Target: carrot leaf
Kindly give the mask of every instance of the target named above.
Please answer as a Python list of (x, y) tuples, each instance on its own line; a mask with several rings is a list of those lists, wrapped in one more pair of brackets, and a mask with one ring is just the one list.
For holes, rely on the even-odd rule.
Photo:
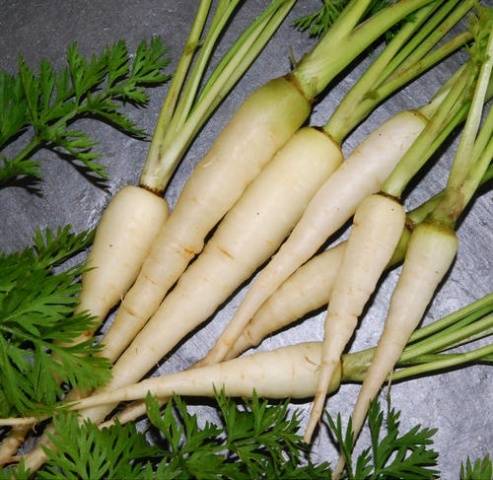
[[(299, 18), (294, 22), (294, 26), (301, 31), (308, 31), (311, 37), (318, 37), (325, 33), (334, 23), (340, 15), (349, 2), (349, 0), (323, 0), (323, 4), (319, 10), (315, 12)], [(367, 16), (370, 16), (391, 3), (389, 0), (372, 0), (372, 1), (367, 11)]]
[[(99, 119), (117, 128), (126, 134), (139, 139), (147, 138), (146, 133), (136, 125), (122, 108), (127, 102), (141, 108), (147, 104), (148, 98), (145, 88), (163, 83), (169, 78), (164, 72), (168, 62), (166, 49), (158, 37), (148, 42), (142, 41), (132, 59), (124, 42), (120, 41), (109, 47), (101, 54), (86, 58), (81, 54), (77, 45), (72, 42), (67, 51), (66, 66), (57, 72), (46, 59), (41, 62), (37, 72), (33, 71), (21, 56), (19, 60), (17, 74), (13, 75), (0, 70), (0, 186), (10, 184), (24, 178), (32, 180), (40, 177), (39, 161), (32, 156), (40, 149), (50, 149), (70, 160), (82, 165), (88, 173), (102, 179), (106, 178), (106, 169), (98, 160), (99, 155), (94, 152), (95, 142), (88, 134), (69, 127), (77, 119), (90, 117)], [(9, 156), (1, 153), (7, 146), (11, 147)], [(21, 138), (22, 146), (17, 147), (17, 140)]]
[(482, 459), (478, 459), (473, 464), (469, 458), (467, 458), (466, 463), (461, 465), (460, 480), (489, 480), (493, 479), (493, 463), (488, 455)]
[(2, 415), (34, 413), (49, 410), (60, 398), (64, 391), (64, 383), (82, 388), (93, 388), (102, 384), (109, 378), (109, 366), (105, 360), (95, 355), (100, 349), (90, 341), (72, 345), (68, 345), (81, 334), (92, 327), (93, 319), (85, 313), (74, 314), (80, 288), (79, 277), (82, 270), (81, 266), (66, 267), (62, 264), (87, 247), (92, 237), (90, 233), (73, 234), (67, 226), (55, 232), (36, 232), (33, 246), (18, 252), (0, 254), (0, 410)]
[[(431, 447), (433, 442), (432, 437), (436, 433), (435, 429), (424, 428), (419, 425), (415, 426), (402, 435), (399, 431), (399, 422), (400, 412), (390, 408), (385, 418), (378, 402), (373, 402), (369, 410), (368, 421), (371, 439), (371, 446), (363, 451), (358, 457), (354, 466), (350, 455), (354, 448), (354, 440), (352, 432), (351, 419), (344, 431), (340, 416), (335, 420), (328, 415), (327, 422), (330, 430), (340, 448), (345, 459), (347, 479), (369, 480), (398, 479), (405, 478), (409, 480), (434, 479), (439, 472), (433, 468), (437, 465), (438, 454)], [(385, 424), (386, 432), (382, 431)]]

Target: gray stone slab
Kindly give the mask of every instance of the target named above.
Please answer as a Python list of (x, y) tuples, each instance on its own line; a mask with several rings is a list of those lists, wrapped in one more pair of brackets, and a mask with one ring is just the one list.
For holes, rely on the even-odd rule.
[[(196, 0), (92, 0), (0, 0), (0, 67), (12, 72), (21, 53), (32, 66), (44, 57), (60, 66), (68, 42), (77, 41), (85, 54), (97, 53), (108, 44), (123, 37), (133, 49), (141, 39), (161, 35), (168, 46), (173, 69), (187, 34), (196, 4)], [(95, 226), (103, 208), (113, 193), (123, 185), (136, 182), (144, 160), (147, 144), (129, 139), (109, 127), (82, 121), (81, 126), (97, 138), (111, 177), (106, 190), (93, 185), (69, 164), (44, 151), (36, 155), (41, 158), (44, 178), (39, 197), (18, 188), (0, 190), (0, 246), (6, 250), (21, 248), (29, 243), (35, 227), (55, 226), (70, 223), (78, 230)], [(493, 374), (491, 367), (476, 366), (432, 377), (416, 379), (392, 387), (392, 405), (401, 410), (403, 428), (419, 423), (440, 428), (435, 438), (444, 479), (458, 478), (459, 463), (468, 456), (477, 457), (493, 451), (493, 415), (491, 404), (493, 393)], [(433, 320), (493, 290), (493, 232), (493, 196), (490, 191), (477, 199), (459, 230), (461, 243), (459, 256), (446, 282), (440, 289), (427, 314), (426, 322)], [(315, 0), (301, 1), (255, 64), (208, 123), (190, 149), (165, 194), (172, 205), (191, 170), (210, 146), (217, 133), (249, 92), (271, 78), (285, 73), (289, 67), (289, 56), (298, 60), (313, 42), (289, 27), (293, 19), (319, 5)], [(463, 56), (458, 55), (401, 92), (380, 108), (346, 140), (344, 150), (348, 152), (377, 125), (399, 110), (422, 104), (455, 67)], [(162, 364), (161, 371), (176, 371), (199, 359), (213, 343), (244, 294), (242, 289), (198, 333), (183, 344)], [(373, 345), (378, 337), (389, 298), (399, 271), (393, 271), (386, 276), (357, 333), (351, 349), (356, 350)], [(316, 315), (298, 326), (266, 340), (259, 349), (268, 349), (295, 342), (322, 339), (322, 315)], [(446, 165), (451, 159), (455, 144), (445, 152), (440, 162), (424, 175), (418, 188), (408, 195), (407, 203), (411, 208), (445, 185)], [(356, 66), (315, 109), (311, 119), (314, 124), (322, 124), (362, 69)], [(248, 23), (266, 2), (258, 0), (247, 0), (218, 48), (215, 58), (224, 51), (231, 37)], [(152, 131), (166, 88), (153, 90), (149, 109), (132, 111), (132, 117), (148, 131)], [(328, 405), (331, 413), (342, 412), (345, 419), (349, 415), (357, 390), (357, 386), (344, 386)], [(321, 460), (334, 459), (336, 452), (323, 432), (315, 441), (315, 458)], [(208, 407), (194, 407), (206, 419), (210, 414)], [(308, 413), (308, 404), (300, 404), (304, 415)]]

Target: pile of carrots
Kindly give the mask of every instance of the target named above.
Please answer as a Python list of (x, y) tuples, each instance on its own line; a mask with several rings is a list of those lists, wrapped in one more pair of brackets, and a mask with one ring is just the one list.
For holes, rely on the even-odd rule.
[[(475, 11), (475, 0), (401, 0), (366, 18), (370, 0), (352, 0), (317, 44), (286, 76), (272, 80), (248, 96), (188, 179), (172, 212), (161, 196), (180, 158), (218, 102), (236, 82), (231, 63), (242, 52), (250, 63), (261, 48), (259, 40), (267, 41), (295, 1), (274, 1), (251, 27), (247, 29), (199, 91), (209, 54), (231, 13), (224, 2), (219, 2), (211, 22), (212, 38), (203, 33), (212, 1), (200, 0), (188, 45), (205, 35), (200, 51), (185, 50), (167, 97), (139, 185), (123, 187), (104, 211), (88, 261), (89, 270), (84, 274), (79, 309), (98, 317), (101, 325), (115, 306), (118, 310), (102, 341), (102, 354), (113, 362), (112, 381), (96, 392), (71, 392), (67, 398), (83, 417), (102, 424), (120, 401), (143, 400), (149, 391), (163, 400), (172, 394), (209, 396), (222, 387), (229, 396), (249, 396), (254, 392), (272, 398), (315, 398), (304, 439), (310, 441), (325, 407), (327, 392), (337, 390), (343, 375), (343, 353), (384, 270), (404, 262), (381, 337), (358, 398), (353, 417), (353, 430), (356, 436), (364, 423), (369, 405), (391, 373), (460, 248), (454, 227), (482, 182), (490, 178), (493, 153), (493, 114), (479, 126), (489, 91), (493, 57), (493, 15), (487, 10)], [(422, 108), (400, 112), (374, 130), (345, 160), (341, 149), (343, 140), (387, 97), (465, 45), (469, 50), (469, 58)], [(170, 351), (205, 321), (245, 282), (260, 270), (239, 307), (208, 355), (188, 370), (141, 381)], [(460, 124), (465, 126), (445, 190), (412, 212), (406, 212), (401, 201), (409, 183)], [(330, 83), (392, 26), (394, 34), (322, 128), (304, 126), (315, 103)], [(235, 359), (243, 352), (311, 311), (328, 305), (323, 344), (301, 344)], [(352, 218), (354, 223), (348, 240), (319, 254), (326, 241)], [(38, 469), (46, 458), (41, 446), (48, 441), (45, 433), (34, 450), (24, 456), (26, 468)], [(122, 423), (144, 414), (143, 404), (137, 401), (117, 416)], [(476, 16), (472, 27), (443, 39), (468, 14)], [(342, 459), (334, 478), (343, 470)]]

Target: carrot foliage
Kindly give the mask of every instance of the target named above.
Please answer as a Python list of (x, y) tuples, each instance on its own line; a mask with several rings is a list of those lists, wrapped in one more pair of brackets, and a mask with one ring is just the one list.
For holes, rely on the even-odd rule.
[(92, 388), (100, 385), (109, 378), (109, 366), (105, 360), (95, 355), (99, 349), (92, 341), (69, 346), (72, 341), (93, 325), (93, 318), (83, 313), (75, 314), (74, 310), (77, 304), (80, 287), (79, 280), (82, 266), (65, 267), (65, 262), (87, 247), (93, 236), (88, 232), (73, 234), (68, 226), (55, 231), (36, 232), (33, 246), (20, 251), (8, 254), (0, 253), (0, 415), (6, 415), (45, 411), (59, 400), (67, 384), (73, 387)]
[[(239, 404), (219, 393), (216, 398), (219, 423), (200, 423), (196, 416), (189, 412), (185, 403), (177, 396), (160, 412), (157, 400), (149, 396), (146, 401), (151, 426), (148, 431), (138, 431), (134, 424), (124, 425), (116, 424), (104, 430), (87, 421), (81, 424), (74, 414), (65, 412), (54, 419), (55, 432), (51, 436), (52, 446), (47, 449), (48, 461), (44, 468), (36, 474), (35, 480), (52, 480), (60, 478), (71, 480), (115, 480), (124, 478), (129, 480), (214, 479), (248, 480), (253, 478), (270, 480), (279, 479), (330, 479), (330, 469), (327, 463), (315, 465), (310, 462), (308, 447), (299, 435), (300, 417), (298, 412), (288, 413), (288, 403), (270, 404), (255, 397), (250, 401)], [(404, 434), (399, 432), (399, 413), (391, 408), (385, 416), (379, 405), (374, 403), (370, 411), (369, 422), (371, 445), (346, 467), (345, 478), (362, 480), (401, 479), (417, 480), (438, 478), (435, 468), (438, 455), (432, 448), (434, 430), (417, 425)], [(461, 480), (491, 479), (491, 461), (486, 458), (473, 463), (468, 460), (462, 468)], [(336, 420), (327, 419), (332, 434), (345, 452), (352, 452), (351, 424), (344, 428), (339, 415)], [(18, 480), (26, 479), (30, 476), (21, 465), (0, 470), (0, 480), (10, 478), (13, 473)]]
[[(371, 445), (361, 453), (355, 462), (352, 461), (351, 453), (354, 447), (351, 420), (346, 429), (343, 428), (340, 414), (335, 420), (328, 416), (328, 423), (331, 431), (338, 444), (346, 461), (346, 479), (351, 480), (374, 480), (395, 479), (420, 480), (437, 478), (438, 471), (432, 467), (437, 466), (438, 454), (432, 449), (433, 439), (436, 429), (425, 428), (417, 425), (402, 435), (399, 431), (399, 421), (400, 413), (393, 409), (389, 409), (386, 418), (378, 403), (373, 401), (369, 411), (368, 423), (371, 439)], [(385, 423), (386, 432), (383, 427)]]
[[(318, 37), (325, 33), (330, 28), (340, 15), (349, 2), (349, 0), (322, 0), (323, 4), (319, 10), (315, 12), (299, 18), (294, 23), (295, 27), (302, 31), (308, 31), (309, 35), (314, 37)], [(381, 9), (390, 4), (390, 0), (372, 0), (367, 11), (367, 16), (369, 17)]]
[[(0, 186), (26, 178), (34, 180), (40, 177), (39, 161), (32, 156), (42, 148), (51, 150), (80, 165), (89, 173), (99, 178), (106, 178), (106, 170), (98, 160), (99, 155), (92, 150), (96, 143), (86, 132), (70, 127), (74, 121), (81, 118), (96, 118), (112, 125), (128, 135), (141, 139), (146, 138), (146, 133), (136, 125), (121, 108), (127, 103), (140, 107), (147, 105), (148, 97), (144, 87), (159, 85), (167, 80), (164, 70), (168, 63), (165, 47), (159, 38), (154, 38), (149, 42), (141, 42), (132, 58), (124, 42), (120, 41), (104, 50), (101, 54), (86, 58), (80, 53), (77, 44), (72, 43), (67, 50), (66, 66), (58, 71), (46, 60), (41, 62), (38, 72), (34, 72), (21, 56), (18, 63), (18, 72), (13, 75), (0, 69)], [(22, 142), (16, 142), (22, 136)]]

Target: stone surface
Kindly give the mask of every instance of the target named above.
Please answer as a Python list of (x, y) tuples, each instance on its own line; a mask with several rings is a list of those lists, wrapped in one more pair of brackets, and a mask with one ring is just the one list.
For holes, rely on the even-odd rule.
[[(33, 67), (44, 57), (60, 66), (68, 43), (75, 40), (85, 54), (97, 53), (107, 44), (124, 37), (132, 50), (141, 39), (161, 35), (168, 46), (173, 70), (193, 17), (196, 0), (140, 0), (136, 2), (117, 0), (67, 0), (63, 1), (3, 0), (0, 21), (0, 67), (12, 72), (21, 53)], [(0, 189), (0, 246), (7, 251), (28, 245), (35, 227), (55, 226), (70, 223), (78, 230), (95, 226), (102, 210), (112, 194), (122, 185), (136, 182), (145, 157), (147, 144), (130, 139), (109, 127), (87, 121), (79, 123), (100, 141), (99, 147), (112, 179), (105, 190), (95, 186), (70, 165), (45, 150), (36, 155), (42, 160), (43, 180), (39, 197), (19, 188)], [(418, 423), (439, 428), (435, 438), (444, 479), (458, 478), (460, 461), (468, 456), (477, 457), (493, 451), (493, 413), (490, 400), (493, 396), (493, 372), (490, 367), (476, 366), (431, 377), (413, 380), (392, 387), (392, 405), (401, 410), (403, 428)], [(488, 191), (477, 200), (459, 229), (461, 243), (459, 256), (446, 282), (440, 289), (427, 314), (426, 322), (433, 320), (493, 290), (493, 195)], [(313, 42), (289, 27), (293, 19), (319, 5), (315, 0), (300, 2), (264, 52), (208, 123), (190, 149), (165, 194), (173, 206), (185, 180), (237, 106), (258, 85), (289, 70), (289, 58), (299, 59)], [(422, 104), (454, 69), (462, 55), (456, 55), (452, 60), (428, 73), (423, 79), (408, 87), (382, 106), (346, 140), (344, 150), (348, 152), (377, 125), (397, 111)], [(208, 324), (179, 347), (162, 365), (161, 371), (176, 371), (199, 359), (213, 343), (244, 294), (242, 289), (214, 317)], [(353, 351), (373, 345), (377, 341), (387, 304), (399, 271), (393, 271), (386, 276), (351, 345)], [(447, 166), (452, 157), (454, 142), (437, 164), (421, 176), (419, 187), (409, 194), (406, 204), (412, 208), (440, 188), (446, 181)], [(322, 317), (320, 313), (294, 328), (266, 340), (260, 348), (266, 349), (301, 341), (320, 339), (322, 335)], [(360, 64), (354, 68), (315, 109), (311, 119), (314, 124), (322, 125), (362, 69)], [(245, 26), (266, 2), (258, 0), (247, 0), (222, 40), (214, 58), (218, 59), (233, 35)], [(132, 117), (148, 131), (152, 131), (166, 88), (153, 90), (149, 109), (131, 111)], [(342, 412), (345, 419), (349, 413), (357, 390), (357, 386), (344, 386), (328, 405), (331, 413)], [(316, 459), (334, 459), (335, 451), (324, 432), (315, 439)], [(195, 406), (204, 418), (210, 415), (210, 408)], [(298, 404), (305, 414), (309, 404)]]

